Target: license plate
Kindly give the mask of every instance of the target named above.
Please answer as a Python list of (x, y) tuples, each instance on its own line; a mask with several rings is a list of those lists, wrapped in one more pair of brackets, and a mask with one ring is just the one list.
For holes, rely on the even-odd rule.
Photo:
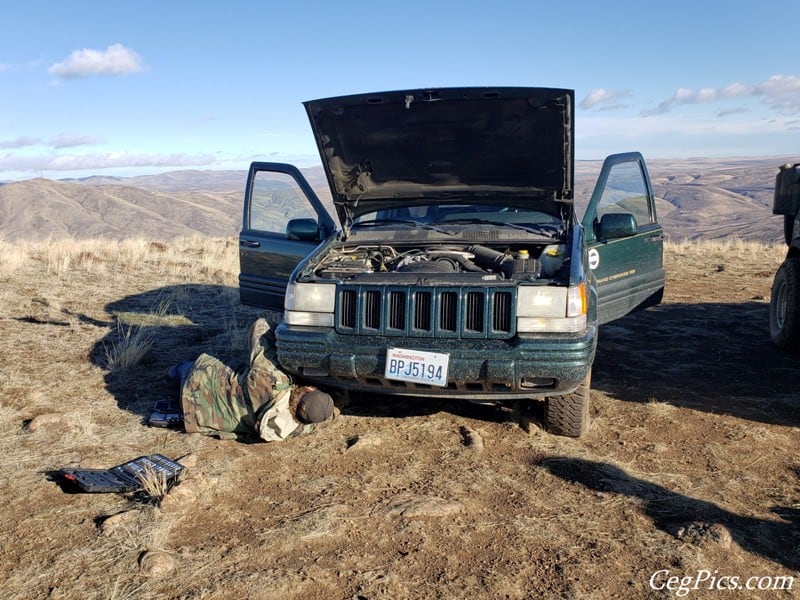
[(449, 354), (397, 348), (388, 348), (386, 357), (385, 378), (390, 379), (419, 383), (437, 386), (446, 387), (449, 358)]

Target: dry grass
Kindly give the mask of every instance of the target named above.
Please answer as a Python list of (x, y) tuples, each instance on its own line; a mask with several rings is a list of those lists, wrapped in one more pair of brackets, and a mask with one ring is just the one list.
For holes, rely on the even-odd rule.
[(154, 335), (145, 328), (129, 326), (125, 328), (118, 320), (117, 325), (118, 338), (109, 346), (104, 345), (105, 351), (107, 368), (111, 371), (127, 370), (139, 364), (146, 354), (152, 347), (155, 341)]
[(767, 253), (777, 249), (785, 252), (784, 246), (765, 242), (735, 238), (721, 238), (723, 239), (695, 241), (686, 240), (676, 241), (666, 241), (667, 252), (678, 254), (706, 255), (713, 254), (728, 254), (733, 253), (736, 258), (753, 253)]
[(169, 491), (169, 482), (165, 472), (153, 468), (149, 465), (145, 465), (142, 474), (139, 478), (142, 486), (143, 493), (150, 499), (156, 502), (160, 501)]
[(121, 240), (90, 239), (86, 240), (64, 239), (50, 239), (40, 242), (22, 242), (6, 245), (10, 247), (19, 246), (21, 251), (8, 254), (25, 254), (14, 261), (18, 266), (25, 258), (45, 263), (47, 272), (59, 276), (67, 276), (74, 271), (105, 273), (138, 271), (144, 265), (157, 268), (159, 272), (179, 277), (194, 273), (235, 272), (238, 268), (238, 258), (237, 247), (233, 240), (198, 237), (179, 239), (171, 243), (157, 242), (143, 238), (132, 238)]
[(0, 238), (0, 275), (10, 274), (26, 263), (30, 255), (30, 251), (27, 244), (23, 242), (9, 243)]
[[(0, 263), (0, 337), (5, 341), (0, 373), (0, 498), (0, 580), (4, 598), (200, 598), (264, 596), (280, 598), (651, 597), (647, 579), (657, 568), (688, 576), (697, 567), (739, 576), (794, 574), (800, 580), (796, 533), (789, 516), (799, 503), (796, 468), (800, 445), (795, 393), (797, 359), (774, 351), (761, 331), (772, 277), (784, 248), (749, 242), (668, 243), (666, 247), (667, 291), (664, 306), (609, 325), (602, 331), (593, 381), (594, 427), (581, 441), (561, 438), (514, 423), (518, 415), (420, 399), (388, 401), (373, 397), (356, 401), (319, 433), (278, 444), (239, 444), (142, 425), (154, 402), (176, 392), (161, 376), (167, 366), (205, 351), (231, 361), (242, 358), (244, 333), (257, 312), (237, 303), (238, 246), (231, 240), (197, 238), (172, 242), (51, 240), (2, 246), (5, 261)], [(54, 480), (58, 468), (76, 466), (106, 468), (152, 452), (174, 458), (193, 453), (198, 462), (181, 485), (158, 508), (119, 494), (66, 494)], [(729, 547), (678, 539), (677, 527), (693, 521), (721, 522), (733, 533)], [(161, 578), (140, 573), (137, 560), (148, 549), (162, 550), (176, 560), (177, 570)], [(460, 506), (449, 515), (380, 516), (401, 498), (428, 506)], [(135, 514), (112, 535), (105, 535), (98, 524), (125, 510)], [(466, 446), (464, 431), (480, 433), (482, 451)], [(162, 498), (166, 489), (156, 475), (150, 495)], [(51, 415), (33, 432), (25, 426), (34, 418)], [(352, 446), (353, 438), (380, 442)]]

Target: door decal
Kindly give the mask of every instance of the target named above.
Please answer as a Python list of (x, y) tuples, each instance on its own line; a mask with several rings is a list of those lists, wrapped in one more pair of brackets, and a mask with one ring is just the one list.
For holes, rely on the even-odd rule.
[(600, 262), (600, 257), (599, 252), (595, 249), (590, 249), (588, 255), (588, 262), (590, 269), (594, 270), (599, 266)]

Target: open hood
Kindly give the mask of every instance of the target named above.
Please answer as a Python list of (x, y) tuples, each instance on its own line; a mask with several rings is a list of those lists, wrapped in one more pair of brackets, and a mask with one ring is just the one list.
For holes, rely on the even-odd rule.
[(309, 101), (305, 104), (339, 215), (343, 222), (365, 213), (424, 198), (445, 200), (481, 197), (482, 203), (497, 198), (513, 196), (571, 203), (573, 196), (574, 91), (562, 89), (501, 87), (497, 88), (449, 88), (396, 91), (354, 95)]

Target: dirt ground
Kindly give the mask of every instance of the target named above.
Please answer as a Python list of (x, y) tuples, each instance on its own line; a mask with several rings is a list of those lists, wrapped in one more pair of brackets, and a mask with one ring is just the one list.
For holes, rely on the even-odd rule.
[[(134, 260), (111, 264), (111, 258), (29, 250), (29, 257), (0, 273), (0, 339), (4, 340), (0, 373), (0, 598), (288, 598), (292, 599), (517, 598), (783, 598), (796, 596), (800, 587), (800, 418), (798, 386), (800, 358), (777, 351), (768, 340), (767, 315), (771, 282), (783, 250), (758, 244), (670, 244), (665, 259), (668, 279), (664, 304), (602, 327), (593, 378), (591, 431), (581, 440), (556, 437), (540, 430), (541, 406), (501, 409), (419, 399), (354, 397), (334, 422), (312, 435), (272, 444), (222, 441), (142, 424), (154, 401), (174, 393), (162, 373), (174, 361), (207, 350), (229, 361), (241, 356), (243, 331), (256, 313), (237, 305), (235, 245), (226, 267), (194, 269), (205, 249), (152, 247)], [(71, 493), (59, 483), (58, 470), (65, 467), (108, 467), (155, 451), (186, 462), (186, 476), (159, 504), (136, 495)], [(113, 350), (143, 331), (150, 345), (138, 366), (110, 369)]]

